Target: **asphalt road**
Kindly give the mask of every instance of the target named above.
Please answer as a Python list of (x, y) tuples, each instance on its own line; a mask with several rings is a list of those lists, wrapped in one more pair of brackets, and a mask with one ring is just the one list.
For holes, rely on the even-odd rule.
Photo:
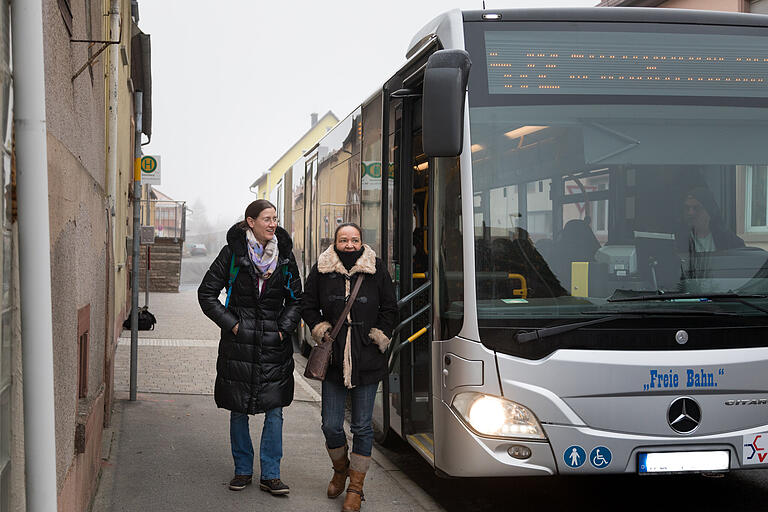
[(180, 285), (180, 290), (196, 289), (199, 285), (205, 273), (215, 257), (214, 253), (209, 255), (203, 256), (186, 256), (182, 258), (181, 266)]
[[(768, 470), (754, 470), (731, 473), (719, 478), (696, 475), (672, 476), (638, 476), (632, 475), (589, 477), (583, 476), (491, 479), (445, 479), (437, 477), (431, 467), (405, 442), (399, 442), (390, 447), (379, 446), (380, 450), (408, 477), (448, 511), (483, 512), (506, 510), (566, 511), (647, 510), (670, 511), (768, 511)], [(181, 289), (196, 288), (211, 263), (213, 256), (196, 256), (182, 259)]]
[(630, 475), (464, 479), (445, 479), (435, 476), (431, 467), (406, 443), (400, 442), (391, 448), (378, 447), (399, 469), (448, 511), (479, 512), (508, 510), (563, 511), (641, 511), (768, 511), (768, 470), (753, 470), (731, 473), (719, 478), (696, 475), (668, 476), (642, 476)]

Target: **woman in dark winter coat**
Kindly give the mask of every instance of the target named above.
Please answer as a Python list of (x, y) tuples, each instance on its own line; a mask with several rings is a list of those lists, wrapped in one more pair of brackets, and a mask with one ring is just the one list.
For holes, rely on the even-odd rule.
[[(276, 494), (288, 494), (289, 488), (280, 479), (280, 460), (282, 456), (282, 408), (291, 404), (294, 390), (291, 334), (295, 329), (300, 317), (301, 282), (292, 250), (292, 242), (288, 233), (277, 225), (276, 208), (267, 200), (256, 200), (247, 207), (244, 220), (231, 228), (227, 235), (227, 244), (213, 262), (198, 289), (198, 299), (203, 312), (221, 328), (215, 387), (215, 400), (218, 407), (230, 410), (230, 438), (236, 473), (228, 486), (233, 490), (241, 490), (252, 481), (254, 453), (248, 426), (248, 415), (266, 413), (260, 447), (261, 489)], [(222, 305), (218, 295), (225, 286), (229, 290), (227, 304)]]
[[(322, 428), (326, 441), (326, 448), (333, 463), (334, 475), (328, 486), (327, 494), (330, 499), (343, 493), (347, 475), (350, 481), (342, 511), (360, 511), (363, 483), (369, 465), (373, 439), (372, 418), (374, 400), (379, 382), (387, 373), (387, 360), (385, 355), (397, 314), (397, 305), (391, 278), (386, 268), (370, 247), (362, 244), (360, 228), (354, 224), (342, 224), (336, 229), (334, 244), (321, 254), (306, 280), (301, 316), (311, 329), (313, 340), (320, 342), (336, 323), (344, 308), (358, 275), (364, 275), (358, 295), (344, 324), (334, 341), (330, 366), (322, 386)], [(350, 458), (343, 426), (346, 395), (351, 392), (351, 430), (353, 434), (352, 454)]]

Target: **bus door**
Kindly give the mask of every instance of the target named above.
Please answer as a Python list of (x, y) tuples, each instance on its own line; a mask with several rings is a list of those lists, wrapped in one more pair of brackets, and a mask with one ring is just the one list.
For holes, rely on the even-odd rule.
[(385, 231), (390, 233), (389, 268), (394, 280), (399, 304), (399, 324), (393, 337), (393, 348), (390, 363), (390, 425), (429, 459), (433, 461), (431, 378), (430, 280), (429, 217), (429, 164), (422, 150), (421, 133), (421, 99), (419, 95), (390, 99), (390, 148), (389, 155), (394, 169), (390, 174), (392, 181), (392, 213)]

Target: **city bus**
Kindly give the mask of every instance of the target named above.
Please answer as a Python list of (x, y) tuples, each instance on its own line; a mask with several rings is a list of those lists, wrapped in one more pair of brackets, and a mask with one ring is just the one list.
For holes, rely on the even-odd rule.
[[(381, 87), (299, 159), (284, 179), (286, 219), (303, 277), (332, 241), (335, 225), (351, 221), (361, 225), (364, 239), (386, 263), (398, 292), (399, 320), (389, 352), (391, 373), (380, 386), (373, 419), (379, 442), (402, 437), (443, 476), (464, 477), (621, 473), (721, 473), (739, 469), (768, 468), (768, 73), (768, 16), (644, 8), (586, 8), (453, 11), (438, 16), (413, 37), (403, 66), (384, 80)], [(311, 344), (304, 325), (298, 337)]]

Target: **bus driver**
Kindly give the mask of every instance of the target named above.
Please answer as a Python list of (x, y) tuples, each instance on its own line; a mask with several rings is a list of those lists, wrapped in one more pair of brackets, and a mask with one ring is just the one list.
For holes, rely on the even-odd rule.
[(683, 205), (683, 219), (686, 229), (677, 238), (679, 251), (692, 253), (711, 252), (736, 248), (744, 247), (744, 241), (728, 229), (723, 222), (719, 208), (710, 191), (705, 187), (697, 186), (687, 192)]

